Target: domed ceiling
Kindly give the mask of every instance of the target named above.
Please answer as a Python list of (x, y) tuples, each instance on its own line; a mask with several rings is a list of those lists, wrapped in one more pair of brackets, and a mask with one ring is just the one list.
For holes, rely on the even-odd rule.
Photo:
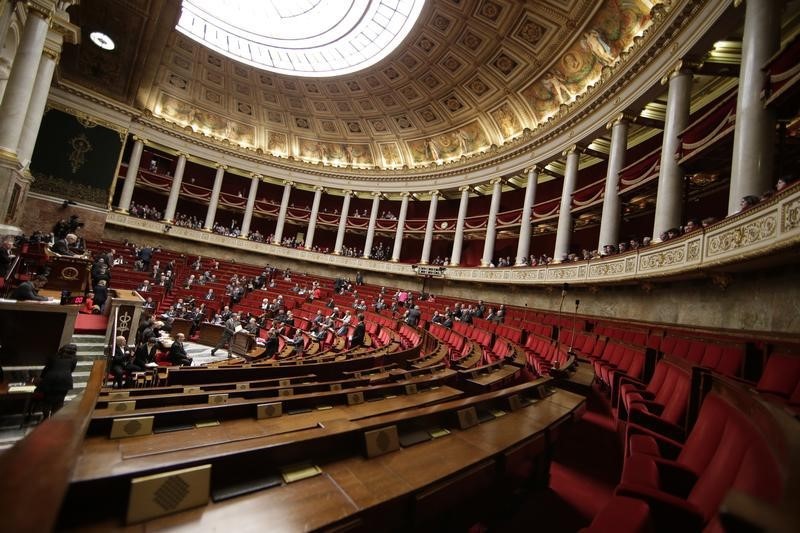
[[(526, 130), (535, 130), (600, 79), (603, 69), (612, 68), (650, 24), (650, 9), (661, 0), (427, 0), (416, 24), (396, 51), (375, 65), (356, 73), (333, 77), (311, 78), (272, 73), (234, 60), (204, 46), (173, 28), (166, 37), (165, 46), (148, 51), (158, 57), (147, 91), (139, 90), (136, 105), (155, 117), (222, 142), (311, 163), (360, 168), (415, 168), (467, 158), (520, 136)], [(157, 0), (139, 0), (142, 13), (151, 15)], [(67, 75), (84, 79), (88, 73), (77, 67)], [(82, 7), (80, 19), (97, 16)], [(110, 92), (99, 83), (94, 86), (101, 92)], [(103, 19), (88, 25), (101, 27)]]

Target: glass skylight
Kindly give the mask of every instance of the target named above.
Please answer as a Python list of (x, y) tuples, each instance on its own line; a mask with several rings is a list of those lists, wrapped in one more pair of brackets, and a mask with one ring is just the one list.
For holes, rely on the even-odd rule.
[(352, 73), (371, 66), (385, 57), (399, 45), (413, 27), (424, 4), (424, 0), (183, 0), (181, 16), (177, 28), (183, 34), (226, 56), (255, 67), (279, 73), (301, 76), (320, 77)]

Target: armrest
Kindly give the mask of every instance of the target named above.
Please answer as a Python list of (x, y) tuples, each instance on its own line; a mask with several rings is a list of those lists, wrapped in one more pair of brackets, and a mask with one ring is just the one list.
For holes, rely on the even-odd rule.
[[(636, 411), (650, 414), (659, 415), (663, 412), (664, 405), (651, 400), (637, 399), (629, 403), (631, 404), (629, 406), (631, 414)], [(643, 406), (647, 408), (647, 411), (642, 410)]]
[(628, 416), (630, 422), (644, 427), (654, 432), (665, 436), (676, 441), (682, 441), (684, 438), (684, 430), (680, 427), (665, 421), (657, 416), (648, 413), (642, 410), (632, 409)]
[(700, 510), (693, 504), (683, 499), (650, 487), (627, 484), (620, 484), (615, 491), (615, 495), (636, 498), (648, 503), (654, 524), (658, 525), (658, 530), (669, 531), (701, 531), (704, 524), (703, 516)]
[(645, 436), (653, 439), (658, 447), (661, 457), (669, 459), (676, 459), (683, 447), (683, 443), (651, 430), (635, 423), (629, 422), (626, 427), (626, 444), (629, 449), (625, 451), (627, 456), (630, 451), (630, 446), (631, 438), (635, 436)]

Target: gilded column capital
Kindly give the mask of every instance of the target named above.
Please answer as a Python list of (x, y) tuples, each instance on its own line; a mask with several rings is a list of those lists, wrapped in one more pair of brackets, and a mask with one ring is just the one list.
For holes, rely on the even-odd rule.
[(70, 23), (68, 14), (64, 11), (58, 11), (55, 14), (51, 22), (50, 28), (50, 33), (56, 34), (59, 40), (71, 44), (79, 44), (81, 34), (80, 29), (77, 25)]
[(249, 175), (252, 179), (261, 180), (263, 180), (264, 176), (258, 173), (253, 173), (252, 171)]
[(488, 182), (493, 186), (494, 186), (498, 184), (502, 184), (503, 183), (503, 179), (499, 177), (495, 177), (497, 178), (493, 178)]
[(295, 184), (293, 181), (289, 180), (283, 180), (283, 183), (284, 187), (288, 185), (291, 188), (295, 186)]
[(567, 148), (562, 152), (562, 156), (566, 157), (572, 154), (579, 153), (579, 148), (575, 143)]
[(382, 196), (382, 192), (378, 191), (373, 191), (369, 194), (375, 198), (379, 198)]
[(354, 195), (354, 191), (350, 190), (344, 190), (342, 191), (345, 197), (350, 197)]
[(441, 194), (439, 190), (431, 190), (433, 191), (429, 191), (429, 196), (430, 194), (431, 199), (435, 198), (438, 200), (441, 196)]
[(409, 200), (407, 199), (411, 196), (411, 192), (407, 191), (403, 191), (400, 196), (404, 199), (402, 200)]
[(55, 6), (51, 1), (43, 0), (26, 0), (25, 6), (29, 15), (35, 15), (50, 23), (55, 10)]
[(149, 144), (148, 143), (147, 139), (146, 139), (143, 137), (137, 135), (133, 135), (133, 140), (136, 142), (140, 142), (145, 145)]
[(686, 74), (692, 74), (700, 65), (696, 62), (691, 62), (685, 59), (681, 59), (673, 64), (672, 68), (662, 77), (661, 82), (662, 85), (667, 85), (669, 81), (679, 75)]
[(325, 191), (325, 187), (321, 186), (322, 185), (318, 185), (314, 187), (315, 194), (317, 192), (321, 193)]
[(606, 125), (606, 130), (611, 130), (615, 126), (623, 122), (628, 123), (632, 122), (635, 118), (634, 116), (626, 112), (621, 112), (611, 119)]
[(216, 169), (220, 169), (227, 170), (228, 168), (228, 166), (224, 164), (220, 163), (215, 163), (214, 166)]
[(459, 187), (458, 191), (464, 193), (462, 192), (469, 191), (471, 188), (471, 186), (467, 185), (466, 185)]

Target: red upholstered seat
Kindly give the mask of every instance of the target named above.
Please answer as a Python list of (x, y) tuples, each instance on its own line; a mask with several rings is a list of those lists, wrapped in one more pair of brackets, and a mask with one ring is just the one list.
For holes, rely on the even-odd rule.
[(759, 392), (773, 394), (788, 399), (800, 384), (800, 356), (776, 353), (769, 357), (765, 368), (762, 375), (757, 384), (756, 388)]
[(642, 500), (620, 496), (614, 496), (604, 508), (594, 518), (590, 526), (580, 531), (584, 533), (615, 533), (623, 531), (627, 533), (646, 533), (654, 531), (650, 519), (649, 506)]
[(721, 396), (713, 392), (704, 399), (696, 424), (676, 460), (668, 460), (655, 453), (654, 438), (640, 436), (629, 446), (630, 456), (626, 458), (621, 481), (616, 491), (617, 495), (641, 498), (649, 504), (651, 516), (659, 528), (667, 531), (698, 530), (714, 520), (723, 499), (730, 489), (735, 489), (762, 500), (773, 503), (779, 501), (783, 492), (783, 479), (780, 466), (761, 432), (752, 423), (746, 414), (730, 404)]

